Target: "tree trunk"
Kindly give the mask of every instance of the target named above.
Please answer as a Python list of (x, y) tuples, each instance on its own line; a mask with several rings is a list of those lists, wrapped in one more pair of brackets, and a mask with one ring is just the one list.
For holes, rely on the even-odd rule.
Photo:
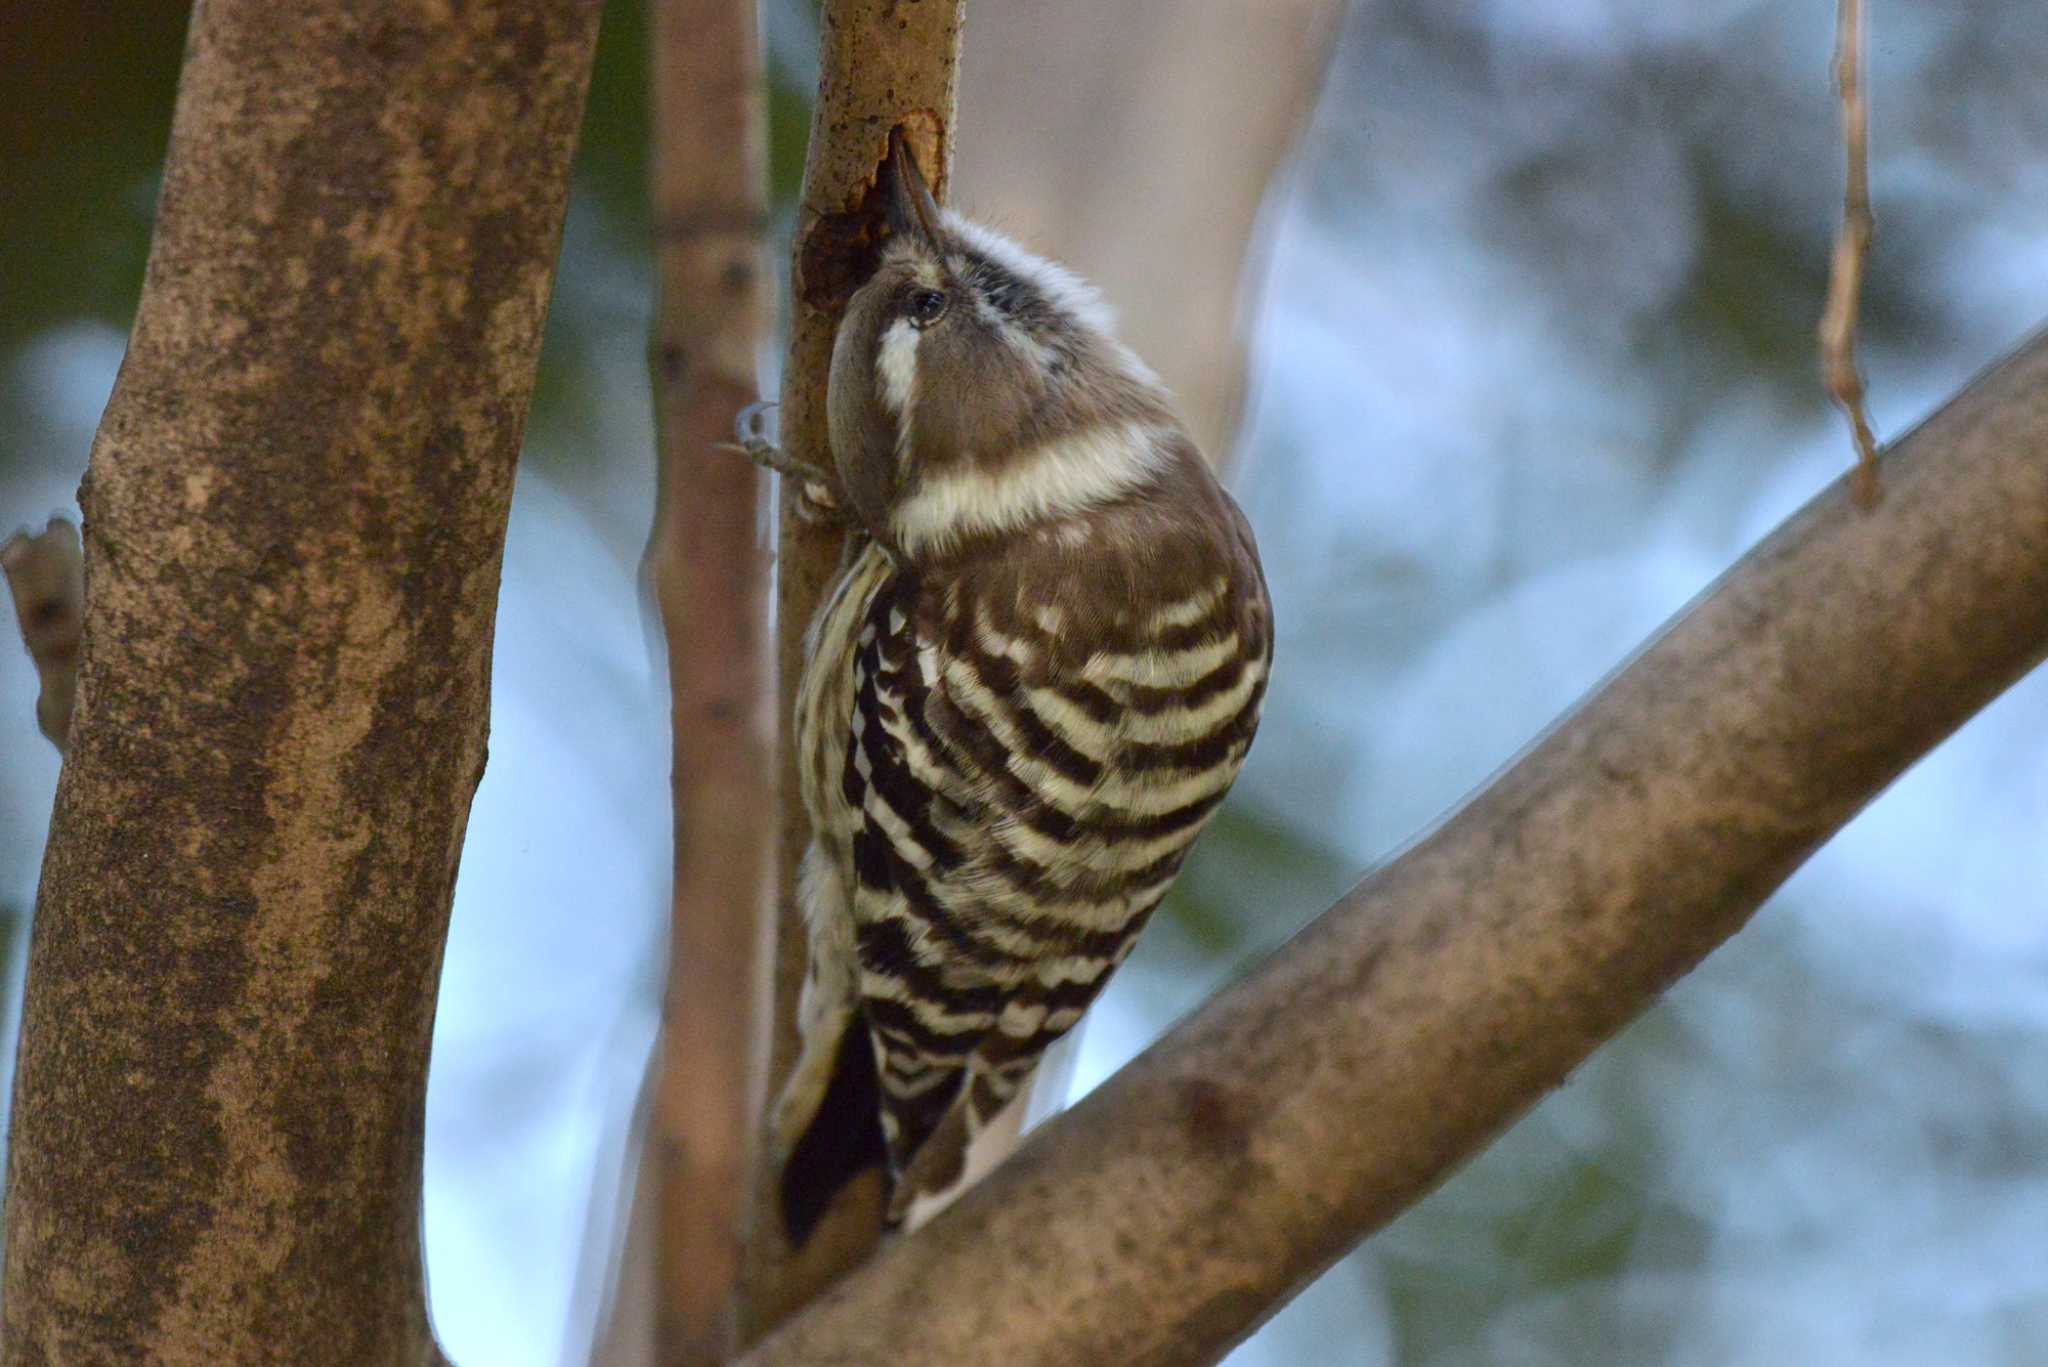
[(1213, 1362), (1348, 1249), (1425, 1194), (1734, 931), (1795, 868), (1899, 774), (2048, 654), (2048, 332), (1972, 385), (1883, 458), (1884, 500), (1869, 512), (1853, 505), (1847, 476), (1766, 539), (1604, 685), (1439, 828), (1365, 881), (1250, 977), (1207, 1004), (924, 1229), (895, 1245), (746, 1359), (750, 1367), (829, 1363), (1026, 1367), (1098, 1362), (1147, 1367)]
[(442, 948), (469, 802), (484, 765), (491, 641), (507, 508), (551, 281), (598, 13), (597, 0), (513, 0), (474, 6), (204, 0), (195, 10), (144, 292), (126, 360), (96, 441), (85, 485), (86, 620), (76, 703), (33, 928), (9, 1159), (2, 1362), (399, 1364), (436, 1361), (421, 1272), (420, 1195), (424, 1082)]

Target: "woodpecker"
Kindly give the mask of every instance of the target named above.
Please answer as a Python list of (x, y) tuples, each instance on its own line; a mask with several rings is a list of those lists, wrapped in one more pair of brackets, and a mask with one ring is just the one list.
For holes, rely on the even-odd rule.
[(1272, 654), (1272, 611), (1252, 533), (1194, 445), (1160, 381), (1115, 335), (1101, 296), (1070, 272), (937, 205), (900, 133), (890, 147), (888, 229), (874, 273), (853, 295), (837, 332), (827, 388), (831, 470), (802, 465), (742, 430), (754, 459), (797, 480), (806, 515), (843, 521), (851, 537), (844, 565), (809, 630), (794, 727), (811, 838), (798, 885), (811, 943), (800, 1014), (803, 1054), (773, 1116), (785, 1233), (799, 1247), (845, 1183), (872, 1166), (885, 1171), (890, 1224), (960, 1185), (968, 1146), (1017, 1095), (1046, 1048), (1073, 1026), (1130, 950), (1241, 768), (1258, 722)]

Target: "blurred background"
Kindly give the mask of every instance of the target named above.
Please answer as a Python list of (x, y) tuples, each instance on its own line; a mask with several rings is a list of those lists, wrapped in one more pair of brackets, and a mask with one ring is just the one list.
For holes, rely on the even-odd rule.
[[(1229, 468), (1263, 546), (1282, 633), (1266, 723), (1244, 778), (1163, 915), (1087, 1023), (1073, 1086), (1089, 1088), (1482, 781), (1762, 533), (1845, 468), (1851, 448), (1816, 384), (1813, 338), (1841, 185), (1829, 0), (1628, 5), (1611, 0), (1362, 0), (1356, 4), (1048, 4), (970, 12), (957, 201), (1099, 277), (1215, 446), (1243, 413)], [(1238, 1367), (1405, 1364), (2034, 1364), (2048, 1333), (2048, 682), (2029, 678), (1898, 784), (1798, 875), (1746, 930), (1464, 1172), (1306, 1292), (1230, 1359)], [(505, 565), (490, 768), (476, 801), (448, 951), (428, 1112), (426, 1237), (435, 1320), (451, 1356), (468, 1367), (584, 1363), (617, 1247), (633, 1107), (657, 1021), (667, 877), (667, 697), (638, 574), (652, 503), (644, 18), (635, 3), (608, 13)], [(186, 13), (171, 0), (40, 0), (0, 19), (0, 533), (69, 508), (137, 296)], [(1885, 0), (1870, 15), (1875, 241), (1862, 349), (1879, 431), (1894, 437), (2048, 316), (2048, 7)], [(34, 675), (8, 624), (0, 648), (0, 896), (11, 1020), (57, 758), (33, 727)], [(774, 193), (786, 235), (815, 67), (815, 5), (767, 0)], [(1246, 315), (1247, 369), (1224, 321)]]

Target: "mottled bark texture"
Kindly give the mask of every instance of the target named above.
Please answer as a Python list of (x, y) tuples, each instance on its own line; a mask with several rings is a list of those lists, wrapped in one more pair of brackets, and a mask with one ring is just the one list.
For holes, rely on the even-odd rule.
[(86, 614), (78, 698), (33, 929), (9, 1160), (2, 1363), (391, 1364), (439, 1361), (427, 1323), (420, 1248), (422, 1117), (429, 1039), (450, 899), (471, 795), (484, 767), (490, 649), (507, 509), (561, 228), (568, 170), (598, 20), (597, 0), (512, 0), (474, 5), (204, 0), (195, 10), (141, 306), (84, 485)]
[[(821, 68), (798, 215), (791, 278), (791, 331), (781, 394), (780, 443), (796, 459), (829, 468), (825, 397), (833, 338), (847, 299), (872, 270), (887, 205), (880, 178), (892, 128), (901, 127), (941, 202), (948, 187), (964, 0), (825, 0), (821, 15)], [(776, 595), (782, 837), (774, 973), (775, 1015), (768, 1074), (772, 1096), (788, 1077), (798, 1054), (796, 1013), (807, 952), (806, 934), (795, 900), (795, 866), (810, 836), (797, 780), (792, 718), (805, 631), (840, 557), (841, 537), (797, 517), (794, 490), (784, 481), (779, 521)], [(807, 1242), (801, 1258), (791, 1258), (777, 1218), (775, 1173), (758, 1164), (751, 1185), (743, 1338), (754, 1339), (872, 1252), (880, 1227), (880, 1183), (854, 1182)]]
[(39, 689), (36, 713), (39, 728), (61, 753), (65, 748), (75, 701), (77, 662), (83, 616), (82, 549), (77, 529), (69, 522), (54, 517), (41, 533), (18, 532), (0, 547), (0, 569), (7, 579), (23, 643), (38, 673)]
[(1186, 1364), (1213, 1362), (1332, 1261), (1425, 1193), (1728, 936), (1802, 860), (1912, 763), (2048, 653), (2048, 333), (1978, 381), (1884, 458), (1885, 501), (1870, 513), (1852, 506), (1846, 477), (1771, 535), (1502, 775), (1400, 858), (1376, 872), (1250, 977), (1223, 993), (1025, 1147), (931, 1226), (893, 1246), (746, 1360), (750, 1367), (847, 1364)]
[(756, 352), (764, 336), (765, 118), (754, 0), (656, 0), (652, 8), (653, 201), (661, 289), (653, 355), (659, 438), (659, 498), (650, 561), (666, 635), (672, 700), (675, 857), (670, 968), (643, 1198), (658, 1201), (656, 1302), (658, 1361), (675, 1367), (722, 1363), (737, 1349), (737, 1301), (749, 1163), (767, 1093), (765, 1071), (774, 1004), (769, 977), (777, 814), (774, 806), (770, 661), (766, 644), (768, 558), (759, 533), (760, 475), (731, 445), (736, 415), (757, 396)]

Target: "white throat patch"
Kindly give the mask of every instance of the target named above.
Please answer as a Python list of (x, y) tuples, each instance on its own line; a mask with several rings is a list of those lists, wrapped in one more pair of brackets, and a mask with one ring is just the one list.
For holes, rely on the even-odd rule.
[(942, 547), (968, 533), (1009, 531), (1108, 502), (1152, 480), (1170, 461), (1169, 427), (1147, 422), (1105, 424), (1044, 444), (1010, 459), (998, 470), (969, 469), (932, 476), (894, 511), (893, 528), (906, 554)]

